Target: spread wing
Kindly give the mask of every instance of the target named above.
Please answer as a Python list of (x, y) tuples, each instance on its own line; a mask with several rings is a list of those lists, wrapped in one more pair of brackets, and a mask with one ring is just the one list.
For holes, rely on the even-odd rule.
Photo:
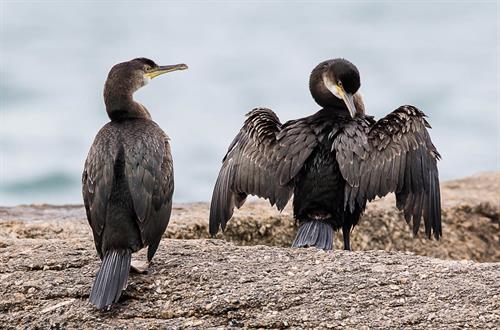
[(225, 157), (215, 185), (212, 197), (210, 212), (210, 235), (215, 235), (221, 226), (223, 230), (233, 213), (234, 207), (241, 207), (249, 194), (258, 196), (267, 199), (280, 210), (284, 208), (293, 193), (292, 180), (299, 171), (317, 144), (316, 137), (304, 120), (290, 121), (282, 125), (276, 115), (272, 110), (264, 108), (257, 108), (248, 113), (247, 118), (242, 128), (231, 144)]
[(395, 192), (398, 209), (403, 210), (406, 221), (413, 224), (413, 233), (417, 234), (423, 216), (426, 236), (430, 238), (432, 232), (437, 240), (441, 235), (441, 216), (440, 193), (437, 162), (441, 157), (432, 142), (427, 130), (430, 126), (426, 120), (423, 112), (412, 106), (402, 106), (372, 125), (369, 121), (360, 119), (350, 122), (335, 138), (332, 147), (336, 152), (336, 156), (342, 174), (347, 182), (345, 190), (345, 207), (352, 211), (357, 204), (362, 207), (377, 196), (383, 197), (390, 192)]

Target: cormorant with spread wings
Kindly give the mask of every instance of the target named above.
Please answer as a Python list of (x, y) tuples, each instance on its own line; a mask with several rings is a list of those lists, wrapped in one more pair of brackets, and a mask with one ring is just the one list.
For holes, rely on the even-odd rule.
[(423, 217), (426, 237), (439, 239), (441, 235), (441, 216), (440, 193), (437, 163), (440, 157), (426, 129), (430, 127), (423, 112), (413, 106), (407, 105), (398, 108), (378, 121), (365, 114), (363, 101), (358, 91), (360, 87), (360, 77), (357, 68), (346, 59), (335, 59), (322, 62), (312, 72), (310, 78), (310, 92), (322, 109), (310, 116), (282, 124), (272, 109), (258, 108), (250, 111), (242, 128), (231, 144), (225, 157), (213, 193), (210, 212), (210, 232), (213, 237), (222, 226), (223, 231), (233, 214), (234, 207), (241, 207), (248, 195), (255, 195), (267, 199), (281, 211), (292, 196), (294, 217), (300, 225), (297, 235), (293, 243), (294, 247), (314, 246), (321, 249), (333, 249), (333, 230), (343, 229), (344, 249), (350, 250), (350, 231), (357, 223), (368, 202), (392, 192), (396, 194), (396, 206), (401, 210), (416, 236)]

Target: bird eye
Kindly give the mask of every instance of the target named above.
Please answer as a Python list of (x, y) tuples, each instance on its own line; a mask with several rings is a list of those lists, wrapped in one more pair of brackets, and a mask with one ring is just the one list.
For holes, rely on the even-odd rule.
[(145, 66), (145, 71), (148, 71), (152, 68), (148, 65)]
[(342, 82), (339, 80), (337, 83), (339, 87), (342, 87)]

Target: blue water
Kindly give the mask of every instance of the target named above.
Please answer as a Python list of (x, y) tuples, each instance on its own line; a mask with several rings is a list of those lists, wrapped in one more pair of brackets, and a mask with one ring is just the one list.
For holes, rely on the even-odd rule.
[(157, 78), (136, 94), (136, 99), (148, 107), (154, 119), (171, 136), (176, 178), (175, 202), (208, 201), (226, 148), (241, 126), (246, 112), (257, 106), (266, 106), (275, 110), (283, 121), (311, 114), (319, 109), (308, 93), (308, 74), (319, 61), (335, 57), (345, 57), (357, 65), (362, 75), (362, 88), (368, 113), (380, 117), (402, 104), (414, 104), (426, 112), (433, 127), (431, 135), (443, 157), (439, 165), (442, 180), (469, 175), (479, 171), (499, 169), (498, 6), (497, 2), (324, 2), (307, 3), (267, 2), (202, 2), (190, 3), (164, 2), (69, 2), (57, 1), (35, 2), (2, 2), (0, 35), (0, 205), (39, 202), (60, 203), (81, 203), (80, 178), (85, 157), (96, 133), (107, 121), (102, 99), (102, 86), (112, 64), (140, 56), (150, 57), (160, 64), (187, 63), (191, 69)]

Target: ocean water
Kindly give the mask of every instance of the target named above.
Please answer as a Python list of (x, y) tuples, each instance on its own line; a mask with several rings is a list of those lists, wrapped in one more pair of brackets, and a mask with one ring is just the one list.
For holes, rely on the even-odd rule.
[(83, 164), (95, 134), (108, 121), (102, 99), (102, 88), (109, 69), (116, 63), (138, 57), (148, 57), (160, 64), (187, 63), (190, 69), (157, 78), (134, 96), (149, 109), (154, 119), (171, 137), (175, 169), (175, 202), (208, 201), (225, 151), (244, 121), (244, 114), (254, 107), (264, 106), (275, 109), (282, 121), (310, 115), (318, 109), (308, 91), (309, 72), (322, 60), (343, 56), (358, 65), (367, 111), (378, 119), (402, 104), (414, 104), (426, 112), (433, 129), (430, 135), (444, 158), (439, 164), (441, 179), (450, 179), (499, 168), (499, 10), (497, 1), (344, 2), (257, 2), (77, 1), (4, 1), (0, 3), (0, 206), (24, 203), (82, 203), (80, 181)]

